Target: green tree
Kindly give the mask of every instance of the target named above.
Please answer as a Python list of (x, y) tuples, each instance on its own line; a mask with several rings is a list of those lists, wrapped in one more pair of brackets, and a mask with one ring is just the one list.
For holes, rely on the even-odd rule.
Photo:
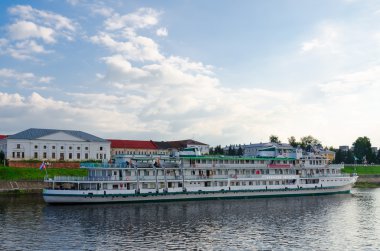
[(214, 155), (214, 149), (215, 148), (211, 147), (209, 149), (209, 155)]
[(301, 143), (296, 141), (296, 138), (293, 136), (292, 136), (289, 138), (288, 139), (289, 144), (293, 147), (297, 147), (297, 146), (301, 145)]
[(236, 154), (236, 150), (234, 146), (230, 145), (228, 151), (228, 155), (233, 156), (237, 155)]
[(380, 148), (377, 153), (375, 162), (376, 164), (380, 164)]
[(223, 155), (224, 154), (223, 147), (222, 149), (221, 145), (217, 145), (214, 149), (214, 155), (222, 154)]
[(374, 162), (375, 158), (371, 148), (371, 143), (369, 138), (365, 136), (364, 137), (360, 137), (353, 143), (354, 149), (354, 154), (356, 158), (358, 158), (359, 163), (364, 163), (362, 162), (367, 161), (367, 163), (371, 163)]
[(0, 153), (0, 165), (3, 165), (4, 164), (5, 156), (4, 152), (1, 150)]
[(280, 141), (278, 136), (274, 135), (270, 135), (269, 140), (271, 143), (281, 143), (281, 141)]
[(308, 145), (312, 146), (317, 145), (322, 143), (317, 139), (310, 135), (302, 137), (301, 138), (301, 147), (305, 150)]
[(344, 154), (339, 148), (335, 155), (334, 163), (336, 164), (340, 164), (340, 163), (344, 162)]
[(239, 147), (237, 151), (237, 155), (240, 156), (242, 156), (244, 154), (243, 151), (242, 147), (239, 145)]
[(353, 152), (350, 150), (349, 149), (346, 153), (344, 160), (344, 163), (349, 164), (354, 164), (355, 162), (355, 160)]

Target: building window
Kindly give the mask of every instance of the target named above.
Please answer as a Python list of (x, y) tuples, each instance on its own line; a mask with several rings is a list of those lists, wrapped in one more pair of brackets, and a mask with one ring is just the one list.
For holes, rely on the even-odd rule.
[(72, 153), (69, 153), (69, 159), (72, 159)]
[(34, 152), (34, 158), (37, 159), (38, 159), (38, 152)]
[(88, 153), (85, 153), (85, 159), (88, 159)]
[(36, 149), (38, 149), (38, 146), (36, 145), (33, 147)]
[(64, 153), (60, 153), (60, 160), (64, 160)]
[(25, 156), (23, 151), (22, 154), (22, 158), (26, 157)]
[(17, 144), (17, 149), (20, 149), (20, 144)]
[(100, 159), (103, 159), (103, 155), (101, 153), (100, 155)]
[(15, 152), (12, 152), (12, 158), (15, 158)]
[(69, 146), (69, 150), (72, 150), (72, 146)]
[(80, 153), (77, 153), (77, 159), (80, 159)]
[(52, 159), (55, 159), (56, 157), (56, 155), (54, 151), (52, 154)]
[(55, 149), (55, 146), (52, 146), (52, 149)]
[(45, 151), (43, 154), (43, 158), (46, 159), (47, 157), (47, 153)]
[(77, 150), (80, 150), (80, 147), (78, 145)]
[(65, 149), (64, 148), (64, 146), (61, 146), (61, 150)]
[(85, 147), (85, 150), (88, 150), (88, 147)]
[(104, 150), (103, 149), (102, 145), (100, 148), (100, 151)]
[(45, 144), (43, 147), (45, 150), (47, 148)]

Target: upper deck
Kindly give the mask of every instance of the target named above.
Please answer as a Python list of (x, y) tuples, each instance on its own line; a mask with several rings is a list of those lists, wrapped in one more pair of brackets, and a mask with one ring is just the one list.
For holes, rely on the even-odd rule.
[(289, 158), (266, 158), (248, 157), (200, 156), (195, 157), (167, 158), (141, 158), (143, 157), (135, 158), (131, 158), (127, 161), (122, 163), (81, 163), (80, 167), (88, 169), (123, 169), (130, 168), (149, 169), (156, 168), (179, 169), (232, 169), (230, 168), (239, 169), (288, 169), (309, 169), (313, 168), (322, 169), (326, 168), (337, 169), (341, 169), (345, 166), (342, 164), (329, 164), (328, 159), (316, 158), (299, 159)]

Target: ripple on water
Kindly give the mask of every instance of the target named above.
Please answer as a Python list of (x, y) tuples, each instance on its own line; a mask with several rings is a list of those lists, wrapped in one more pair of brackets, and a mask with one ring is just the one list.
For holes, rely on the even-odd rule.
[(380, 189), (365, 190), (355, 189), (352, 195), (238, 200), (233, 200), (132, 204), (84, 205), (70, 206), (46, 206), (40, 197), (0, 197), (0, 250), (123, 250), (127, 249), (140, 250), (268, 250), (303, 250), (307, 248), (313, 250), (380, 250)]

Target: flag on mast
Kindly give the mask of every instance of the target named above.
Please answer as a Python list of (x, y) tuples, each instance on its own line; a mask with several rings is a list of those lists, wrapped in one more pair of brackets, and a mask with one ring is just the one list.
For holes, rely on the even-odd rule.
[(46, 165), (44, 161), (43, 160), (42, 164), (41, 164), (39, 169), (41, 170), (46, 169)]

